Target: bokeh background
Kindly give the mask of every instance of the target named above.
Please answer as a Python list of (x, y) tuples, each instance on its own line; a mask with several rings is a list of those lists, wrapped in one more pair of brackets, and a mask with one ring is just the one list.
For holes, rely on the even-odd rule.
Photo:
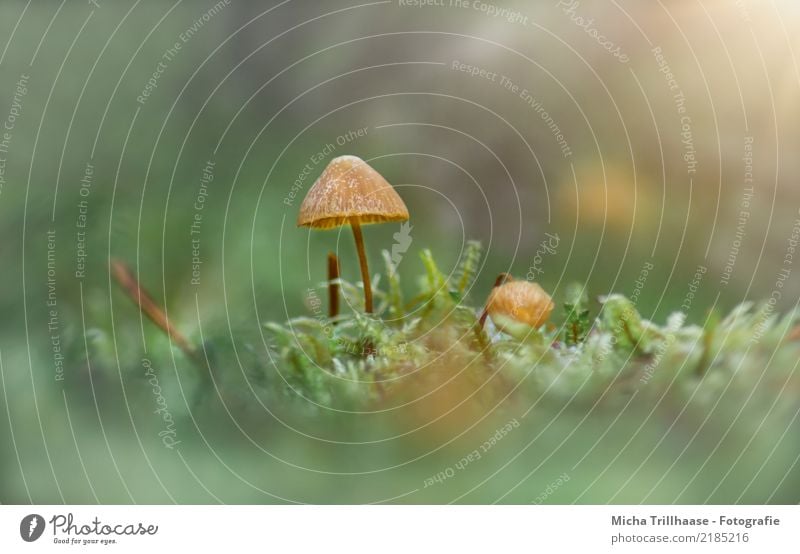
[[(573, 281), (587, 283), (594, 296), (613, 291), (635, 296), (642, 315), (660, 322), (684, 303), (699, 269), (704, 271), (687, 314), (698, 323), (712, 307), (725, 312), (742, 301), (771, 298), (800, 214), (800, 4), (794, 0), (650, 0), (530, 2), (274, 1), (76, 2), (62, 1), (0, 3), (0, 118), (5, 124), (0, 160), (0, 373), (0, 502), (124, 502), (532, 502), (566, 473), (568, 480), (546, 495), (547, 502), (614, 502), (798, 501), (797, 436), (779, 429), (771, 457), (751, 441), (743, 458), (736, 442), (711, 450), (691, 420), (652, 422), (653, 432), (633, 415), (587, 423), (583, 413), (564, 412), (527, 422), (468, 470), (432, 488), (424, 480), (461, 460), (506, 420), (464, 435), (457, 431), (416, 442), (413, 424), (373, 425), (370, 416), (342, 431), (328, 419), (289, 423), (259, 412), (243, 423), (222, 407), (207, 408), (194, 397), (203, 382), (110, 281), (109, 257), (128, 261), (176, 325), (195, 340), (238, 339), (258, 332), (258, 325), (307, 313), (306, 291), (324, 279), (325, 252), (338, 250), (346, 279), (359, 279), (351, 236), (336, 231), (314, 232), (294, 227), (300, 200), (329, 160), (344, 153), (363, 157), (395, 185), (411, 211), (411, 241), (399, 271), (421, 273), (420, 250), (430, 248), (448, 272), (457, 266), (467, 240), (480, 240), (487, 250), (472, 302), (479, 305), (499, 272), (530, 273), (556, 297)], [(150, 358), (174, 420), (180, 447), (164, 448), (156, 400), (140, 359)], [(365, 229), (370, 255), (377, 268), (380, 249), (391, 249), (398, 224)], [(791, 274), (778, 301), (781, 311), (796, 308), (800, 281)], [(116, 363), (92, 364), (90, 350)]]

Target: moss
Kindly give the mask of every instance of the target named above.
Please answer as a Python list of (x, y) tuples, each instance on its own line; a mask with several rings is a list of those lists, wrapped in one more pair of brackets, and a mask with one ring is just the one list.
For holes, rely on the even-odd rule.
[[(796, 400), (800, 388), (795, 370), (800, 344), (791, 334), (800, 319), (796, 311), (779, 317), (769, 305), (741, 304), (724, 317), (712, 312), (701, 325), (687, 324), (685, 314), (678, 310), (662, 324), (644, 319), (630, 299), (616, 293), (599, 299), (600, 309), (592, 316), (585, 285), (568, 285), (552, 320), (541, 328), (511, 335), (499, 332), (489, 320), (484, 328), (478, 321), (485, 299), (476, 293), (475, 281), (482, 252), (478, 242), (469, 242), (460, 264), (449, 278), (439, 268), (430, 249), (421, 251), (423, 274), (417, 278), (418, 292), (411, 300), (404, 299), (400, 276), (388, 252), (384, 252), (385, 274), (375, 279), (375, 313), (369, 317), (355, 309), (331, 319), (323, 311), (328, 282), (306, 292), (308, 313), (284, 322), (267, 322), (258, 333), (225, 331), (207, 335), (196, 359), (183, 359), (184, 365), (193, 366), (200, 378), (196, 387), (202, 397), (215, 387), (224, 395), (240, 396), (244, 403), (268, 402), (272, 409), (294, 413), (372, 410), (438, 396), (440, 414), (450, 402), (446, 390), (478, 411), (492, 409), (501, 399), (524, 406), (553, 402), (579, 411), (602, 402), (624, 402), (634, 394), (682, 405), (715, 406), (725, 393), (757, 393), (770, 403), (772, 394)], [(117, 367), (107, 334), (93, 329), (88, 345), (94, 368)], [(363, 306), (362, 288), (338, 278), (345, 306)], [(151, 357), (167, 362), (181, 357), (180, 351), (168, 353), (169, 340), (151, 340)], [(121, 356), (122, 366), (138, 367), (136, 351)], [(213, 321), (203, 325), (213, 330)]]
[[(418, 280), (419, 292), (408, 304), (403, 301), (398, 274), (386, 252), (386, 290), (376, 286), (376, 313), (373, 319), (354, 312), (339, 316), (335, 325), (324, 319), (304, 317), (264, 325), (270, 349), (258, 370), (264, 375), (263, 386), (283, 388), (282, 398), (298, 395), (325, 406), (369, 406), (408, 392), (410, 381), (415, 389), (440, 386), (467, 373), (476, 392), (490, 399), (513, 390), (513, 395), (532, 403), (540, 399), (594, 403), (599, 399), (625, 398), (636, 392), (660, 397), (666, 389), (681, 402), (714, 403), (725, 389), (754, 387), (766, 366), (770, 366), (769, 381), (782, 382), (789, 378), (797, 390), (797, 379), (793, 370), (800, 348), (786, 337), (798, 321), (798, 314), (764, 318), (764, 307), (744, 303), (723, 319), (711, 313), (703, 326), (686, 324), (684, 314), (678, 311), (661, 324), (644, 319), (629, 298), (616, 294), (600, 299), (601, 310), (591, 319), (585, 286), (571, 285), (561, 302), (561, 314), (554, 322), (520, 336), (499, 334), (489, 322), (484, 330), (478, 324), (481, 303), (469, 300), (480, 258), (479, 244), (471, 243), (461, 266), (449, 280), (439, 269), (430, 250), (421, 253), (425, 275)], [(348, 305), (359, 306), (360, 290), (351, 283), (341, 282)]]

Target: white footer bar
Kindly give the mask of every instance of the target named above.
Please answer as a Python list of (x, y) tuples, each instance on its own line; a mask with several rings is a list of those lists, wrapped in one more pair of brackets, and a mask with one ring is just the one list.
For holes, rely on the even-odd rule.
[(0, 552), (159, 552), (174, 549), (179, 553), (195, 547), (206, 553), (225, 548), (227, 552), (318, 552), (326, 554), (461, 552), (565, 552), (585, 548), (584, 552), (798, 552), (800, 541), (800, 506), (685, 506), (203, 506), (0, 506)]

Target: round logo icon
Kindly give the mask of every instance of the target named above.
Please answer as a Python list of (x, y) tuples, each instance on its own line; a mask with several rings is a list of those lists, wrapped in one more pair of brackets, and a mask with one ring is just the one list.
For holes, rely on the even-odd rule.
[(20, 534), (22, 539), (27, 542), (33, 542), (40, 538), (45, 529), (45, 520), (41, 515), (35, 514), (30, 514), (23, 518), (20, 524)]

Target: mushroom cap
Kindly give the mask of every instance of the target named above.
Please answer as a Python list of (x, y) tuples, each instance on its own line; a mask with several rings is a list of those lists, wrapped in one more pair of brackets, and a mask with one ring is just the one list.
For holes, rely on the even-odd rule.
[(363, 224), (399, 221), (405, 221), (409, 219), (407, 207), (391, 185), (375, 170), (365, 162), (356, 156), (345, 155), (332, 159), (323, 172), (308, 192), (301, 205), (297, 225), (321, 229), (333, 228), (345, 224), (354, 219)]
[(527, 281), (513, 280), (494, 288), (489, 296), (486, 309), (496, 326), (504, 331), (507, 323), (521, 323), (537, 329), (548, 320), (554, 307), (551, 297), (538, 284)]

